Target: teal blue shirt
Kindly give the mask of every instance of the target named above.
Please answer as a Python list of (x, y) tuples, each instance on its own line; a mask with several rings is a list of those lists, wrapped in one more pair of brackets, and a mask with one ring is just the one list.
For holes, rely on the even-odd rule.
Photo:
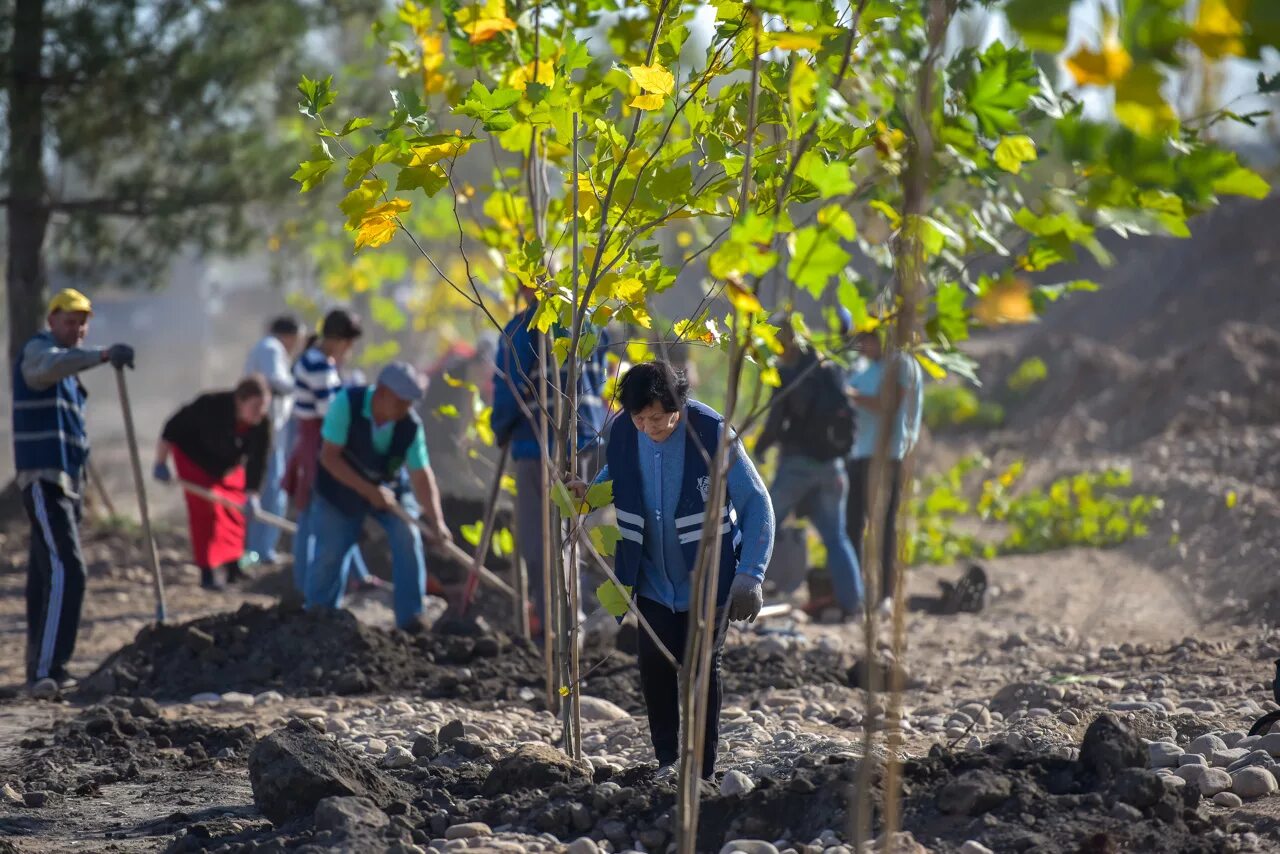
[[(346, 445), (351, 425), (350, 396), (344, 392), (333, 396), (323, 422), (322, 437), (325, 441), (342, 446)], [(375, 425), (372, 414), (372, 403), (374, 388), (366, 389), (363, 405), (363, 412), (370, 426), (373, 449), (379, 453), (387, 453), (390, 448), (396, 422), (390, 421), (381, 425)], [(411, 472), (428, 468), (429, 460), (423, 427), (419, 424), (416, 434), (407, 451), (405, 465)]]
[[(902, 460), (918, 439), (923, 403), (923, 375), (917, 360), (909, 356), (894, 357), (899, 366), (898, 381), (901, 394), (901, 403), (897, 411), (892, 414), (892, 433), (889, 447), (890, 459)], [(882, 413), (856, 406), (857, 430), (851, 456), (856, 459), (868, 459), (874, 456), (882, 421)], [(850, 388), (862, 395), (874, 397), (880, 394), (884, 363), (889, 356), (879, 361), (864, 360), (848, 382)]]

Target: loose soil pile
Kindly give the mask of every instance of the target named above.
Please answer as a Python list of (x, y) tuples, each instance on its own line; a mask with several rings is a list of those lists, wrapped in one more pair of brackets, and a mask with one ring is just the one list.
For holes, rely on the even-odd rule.
[(362, 625), (350, 612), (308, 610), (286, 606), (266, 608), (246, 604), (238, 610), (179, 625), (151, 626), (140, 632), (134, 641), (109, 657), (84, 683), (80, 695), (86, 699), (123, 693), (165, 700), (186, 700), (197, 693), (234, 691), (252, 694), (273, 690), (292, 696), (405, 692), (433, 698), (454, 698), (467, 701), (529, 701), (541, 687), (541, 659), (529, 644), (500, 635), (476, 637), (430, 634), (413, 635)]
[[(1200, 854), (1245, 850), (1246, 842), (1214, 831), (1217, 824), (1202, 811), (1196, 787), (1172, 788), (1143, 767), (1146, 751), (1139, 738), (1106, 714), (1091, 724), (1075, 757), (1015, 752), (999, 746), (983, 752), (950, 753), (940, 750), (904, 765), (904, 830), (937, 852), (953, 852), (971, 838), (999, 851), (1083, 851), (1154, 850)], [(412, 800), (384, 805), (390, 820), (348, 822), (326, 819), (324, 827), (287, 825), (278, 831), (261, 826), (232, 835), (189, 833), (172, 844), (171, 852), (293, 850), (314, 844), (341, 848), (344, 843), (423, 844), (459, 824), (481, 822), (489, 828), (552, 835), (566, 842), (582, 836), (608, 841), (617, 851), (643, 844), (648, 850), (661, 850), (673, 839), (674, 782), (654, 780), (650, 769), (633, 769), (612, 780), (590, 779), (564, 756), (543, 745), (526, 745), (500, 760), (485, 745), (441, 736), (439, 742), (419, 751), (415, 767), (390, 773), (415, 790)], [(704, 786), (698, 850), (713, 851), (735, 839), (785, 840), (801, 844), (848, 823), (847, 803), (860, 766), (850, 754), (811, 757), (812, 762), (788, 775), (762, 778), (751, 792), (721, 796), (713, 783)], [(289, 731), (274, 734), (309, 754), (324, 755), (325, 737), (295, 721)]]

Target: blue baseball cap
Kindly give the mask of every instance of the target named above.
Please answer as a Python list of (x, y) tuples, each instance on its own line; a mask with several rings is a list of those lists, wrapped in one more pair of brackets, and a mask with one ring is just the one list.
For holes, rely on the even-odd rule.
[(415, 368), (406, 362), (398, 361), (387, 364), (380, 372), (377, 379), (377, 384), (386, 388), (394, 393), (397, 397), (406, 402), (415, 403), (421, 400), (425, 394), (425, 384)]

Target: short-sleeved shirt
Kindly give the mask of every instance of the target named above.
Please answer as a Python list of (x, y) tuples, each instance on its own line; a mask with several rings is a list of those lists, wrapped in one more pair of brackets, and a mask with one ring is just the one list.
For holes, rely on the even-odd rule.
[(335, 363), (316, 346), (306, 350), (294, 366), (293, 373), (295, 387), (294, 416), (301, 421), (324, 418), (329, 405), (342, 385), (342, 380)]
[[(893, 417), (889, 451), (891, 459), (901, 460), (914, 445), (919, 434), (923, 396), (923, 376), (919, 364), (913, 357), (893, 356), (899, 367), (898, 382), (902, 397), (900, 405)], [(883, 414), (856, 406), (857, 432), (851, 456), (856, 459), (868, 459), (874, 456)], [(879, 361), (865, 360), (864, 365), (851, 376), (848, 386), (860, 394), (876, 398), (880, 393), (884, 362), (891, 358), (887, 356)]]
[[(332, 397), (322, 425), (321, 435), (325, 441), (344, 447), (348, 440), (351, 422), (350, 394), (340, 393)], [(390, 448), (397, 422), (392, 421), (375, 426), (372, 415), (372, 402), (374, 389), (370, 387), (365, 392), (362, 410), (368, 420), (374, 450), (380, 453), (387, 453)], [(405, 464), (410, 471), (424, 470), (429, 466), (429, 460), (424, 431), (420, 423), (407, 452)]]

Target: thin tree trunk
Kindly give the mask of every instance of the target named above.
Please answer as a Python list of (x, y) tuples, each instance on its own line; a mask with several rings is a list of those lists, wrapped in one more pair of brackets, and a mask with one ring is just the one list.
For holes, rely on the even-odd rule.
[(9, 200), (7, 213), (8, 247), (7, 276), (7, 299), (10, 365), (14, 363), (27, 340), (41, 329), (45, 276), (42, 255), (49, 215), (46, 205), (46, 182), (41, 160), (44, 144), (42, 49), (45, 36), (44, 0), (16, 0), (10, 58), (11, 74), (9, 81)]

